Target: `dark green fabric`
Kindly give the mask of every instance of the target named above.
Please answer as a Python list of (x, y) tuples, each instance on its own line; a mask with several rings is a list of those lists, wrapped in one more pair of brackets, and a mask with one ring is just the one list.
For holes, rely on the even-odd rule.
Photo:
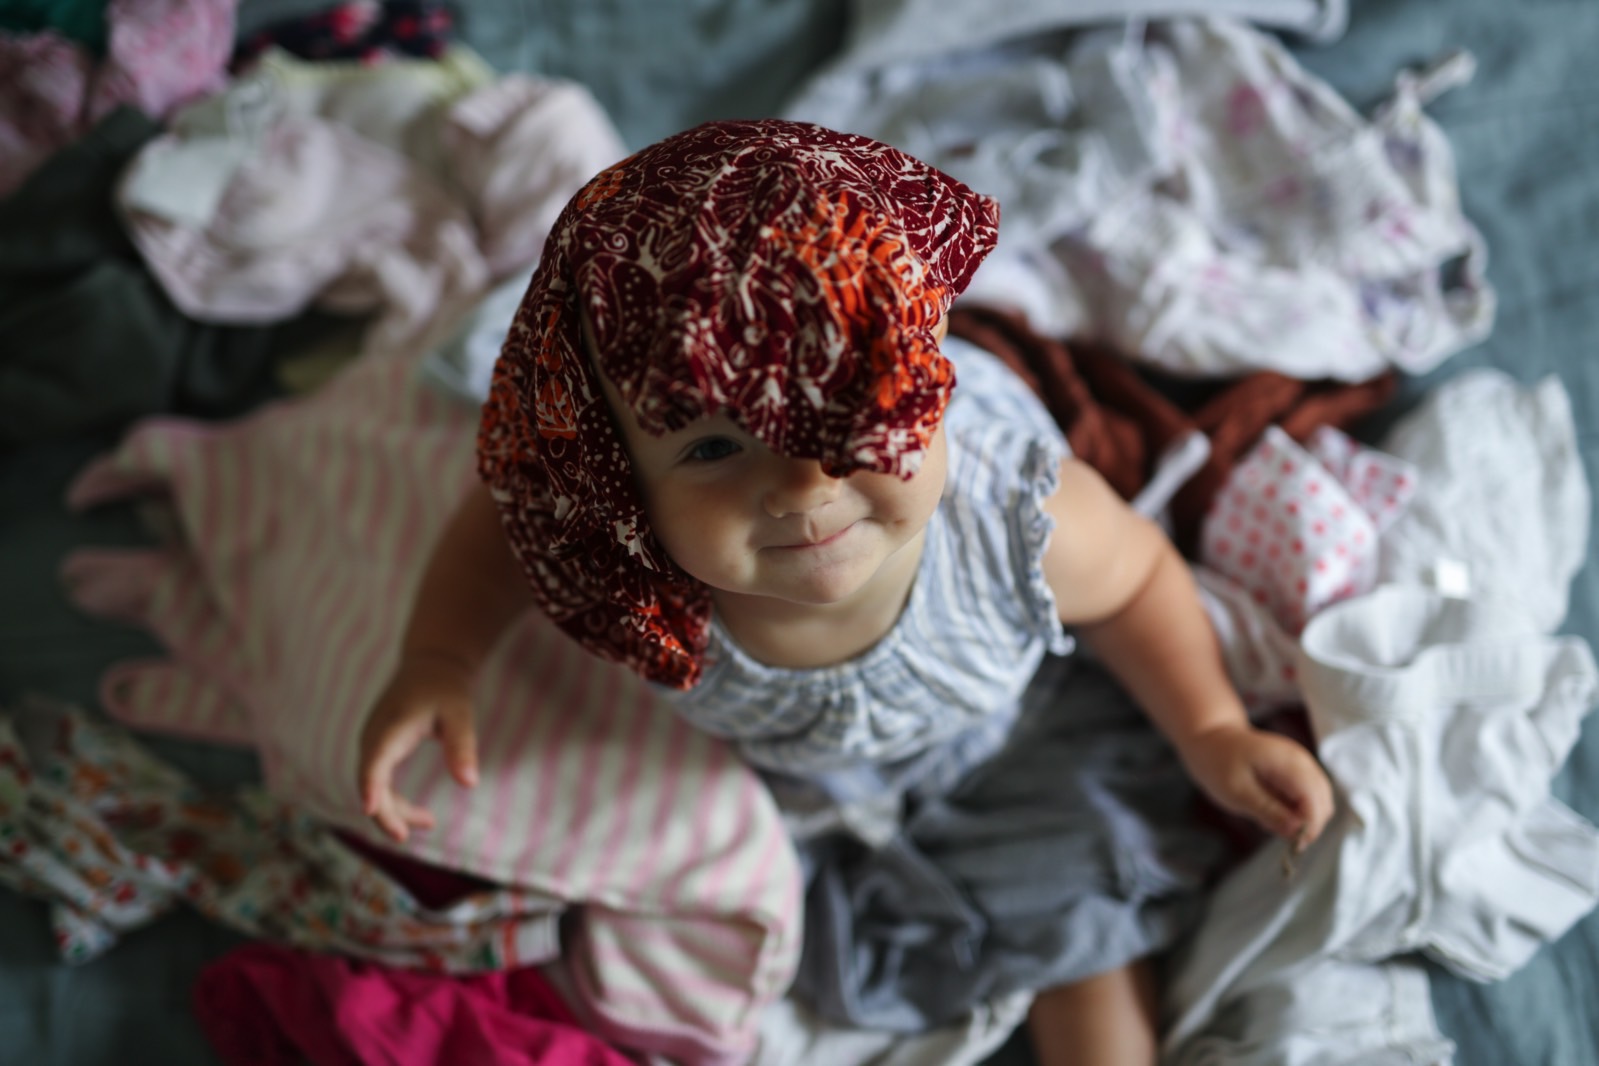
[(52, 30), (84, 46), (97, 56), (104, 55), (108, 34), (105, 14), (108, 0), (0, 0), (0, 30), (15, 33), (34, 33), (46, 30)]
[(191, 320), (172, 304), (124, 231), (111, 201), (115, 184), (126, 163), (160, 128), (137, 110), (122, 108), (112, 113), (80, 141), (55, 154), (0, 206), (0, 446), (121, 426), (142, 415), (166, 411), (217, 417), (242, 411), (270, 394), (273, 355), (315, 336), (332, 318), (316, 315), (277, 327), (212, 326)]

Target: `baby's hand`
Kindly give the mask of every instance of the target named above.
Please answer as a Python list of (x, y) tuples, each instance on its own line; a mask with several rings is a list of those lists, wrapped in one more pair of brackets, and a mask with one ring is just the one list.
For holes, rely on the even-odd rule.
[(1292, 739), (1241, 724), (1215, 728), (1190, 738), (1182, 747), (1182, 757), (1192, 777), (1217, 804), (1232, 812), (1249, 817), (1270, 832), (1294, 842), (1297, 851), (1315, 841), (1333, 813), (1333, 790), (1325, 772), (1308, 750)]
[(470, 787), (478, 783), (471, 672), (463, 666), (445, 659), (423, 655), (405, 658), (367, 718), (361, 734), (358, 783), (364, 809), (391, 838), (404, 843), (411, 829), (428, 830), (435, 825), (432, 813), (391, 791), (393, 771), (428, 735), (440, 740), (451, 775), (463, 786)]

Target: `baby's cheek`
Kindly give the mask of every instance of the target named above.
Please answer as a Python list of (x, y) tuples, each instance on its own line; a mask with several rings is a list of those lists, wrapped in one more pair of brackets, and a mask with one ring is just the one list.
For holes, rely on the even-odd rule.
[(725, 572), (734, 561), (732, 557), (742, 545), (742, 538), (736, 533), (736, 523), (715, 501), (689, 497), (652, 520), (657, 538), (676, 564), (693, 577), (708, 584), (718, 585), (727, 579)]

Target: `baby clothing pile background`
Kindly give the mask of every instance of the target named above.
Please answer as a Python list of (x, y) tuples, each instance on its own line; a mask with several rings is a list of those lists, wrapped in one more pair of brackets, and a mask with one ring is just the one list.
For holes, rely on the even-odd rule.
[[(1332, 831), (1285, 875), (1280, 849), (1243, 840), (1201, 935), (1178, 951), (1166, 1014), (1170, 1062), (1598, 1062), (1599, 750), (1582, 721), (1594, 701), (1599, 582), (1590, 562), (1599, 328), (1599, 83), (1584, 61), (1599, 21), (1590, 6), (1325, 2), (879, 3), (348, 3), (104, 2), (0, 4), (0, 884), (0, 1044), (28, 1063), (118, 1062), (134, 1042), (163, 1063), (234, 1061), (252, 1045), (327, 1061), (373, 1061), (396, 1031), (409, 1061), (612, 1062), (619, 1048), (681, 1062), (976, 1062), (995, 1054), (1025, 1013), (1025, 996), (1003, 995), (914, 1040), (830, 1022), (784, 994), (798, 955), (798, 864), (776, 810), (730, 748), (679, 723), (633, 677), (582, 658), (536, 619), (507, 638), (481, 681), (486, 785), (462, 794), (425, 750), (399, 783), (441, 812), (441, 830), (402, 856), (371, 847), (350, 772), (359, 719), (387, 670), (423, 552), (470, 476), (474, 400), (554, 214), (582, 180), (628, 151), (702, 118), (785, 114), (873, 135), (922, 156), (1003, 202), (1002, 244), (964, 301), (970, 339), (1008, 342), (1080, 455), (1143, 455), (1112, 483), (1173, 529), (1195, 562), (1233, 674), (1258, 716), (1313, 736), (1343, 799)], [(448, 1004), (452, 1025), (426, 1026), (393, 1005)], [(137, 747), (101, 712), (146, 731)], [(1027, 1061), (1017, 1039), (997, 1059)]]

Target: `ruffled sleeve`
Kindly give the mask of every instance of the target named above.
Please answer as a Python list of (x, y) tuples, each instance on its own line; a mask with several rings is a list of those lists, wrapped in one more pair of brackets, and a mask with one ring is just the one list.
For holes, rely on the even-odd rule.
[(945, 421), (954, 460), (948, 492), (967, 498), (975, 539), (973, 559), (987, 559), (997, 581), (1015, 581), (1014, 622), (1024, 631), (1044, 639), (1051, 654), (1067, 654), (1075, 645), (1060, 623), (1055, 597), (1044, 573), (1043, 558), (1055, 525), (1043, 504), (1058, 489), (1060, 465), (1072, 452), (1044, 405), (1015, 374), (984, 349), (958, 338), (946, 337), (942, 348), (957, 366), (956, 398)]

